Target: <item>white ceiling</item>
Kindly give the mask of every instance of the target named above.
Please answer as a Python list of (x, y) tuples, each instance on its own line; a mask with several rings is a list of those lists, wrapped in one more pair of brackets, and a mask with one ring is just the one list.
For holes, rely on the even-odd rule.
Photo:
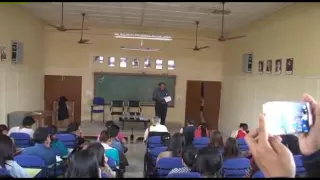
[[(200, 28), (215, 31), (219, 31), (221, 27), (221, 15), (212, 14), (211, 11), (222, 8), (222, 4), (215, 2), (190, 2), (186, 3), (160, 2), (73, 2), (71, 3), (64, 3), (64, 23), (67, 28), (78, 28), (81, 24), (81, 13), (86, 12), (88, 15), (85, 24), (86, 27), (96, 26), (103, 27), (110, 27), (110, 25), (122, 25), (139, 26), (143, 31), (143, 28), (157, 27), (174, 28), (195, 29), (195, 21), (200, 20)], [(225, 17), (225, 30), (228, 31), (240, 26), (245, 25), (255, 20), (259, 19), (283, 8), (291, 3), (277, 2), (263, 3), (259, 2), (255, 3), (231, 3), (225, 3), (225, 9), (231, 10), (231, 13)], [(60, 24), (61, 14), (61, 3), (57, 2), (44, 2), (40, 3), (31, 3), (18, 5), (27, 11), (41, 19), (46, 23)]]

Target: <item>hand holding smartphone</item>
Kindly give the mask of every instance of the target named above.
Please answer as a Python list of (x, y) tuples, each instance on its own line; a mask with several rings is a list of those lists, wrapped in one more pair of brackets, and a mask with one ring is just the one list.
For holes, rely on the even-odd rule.
[(272, 135), (283, 135), (290, 134), (307, 133), (310, 131), (310, 127), (313, 123), (313, 119), (311, 111), (311, 107), (309, 103), (305, 102), (299, 102), (277, 101), (268, 102), (263, 105), (263, 112), (265, 116), (265, 120), (267, 128), (267, 132)]

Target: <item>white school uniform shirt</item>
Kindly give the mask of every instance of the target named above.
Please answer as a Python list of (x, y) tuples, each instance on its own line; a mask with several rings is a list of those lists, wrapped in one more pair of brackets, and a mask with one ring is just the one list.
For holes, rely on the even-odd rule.
[(144, 140), (145, 142), (148, 138), (149, 132), (168, 132), (168, 130), (166, 126), (159, 124), (155, 124), (157, 125), (152, 125), (148, 128), (145, 130), (144, 136)]
[(25, 128), (21, 127), (23, 128), (21, 128), (17, 126), (18, 127), (13, 127), (9, 130), (8, 135), (9, 137), (11, 133), (25, 133), (29, 135), (31, 139), (32, 138), (33, 138), (34, 131), (33, 129)]

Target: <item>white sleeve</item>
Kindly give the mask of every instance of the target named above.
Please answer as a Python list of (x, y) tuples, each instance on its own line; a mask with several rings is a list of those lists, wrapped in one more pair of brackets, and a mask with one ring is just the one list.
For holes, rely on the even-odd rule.
[(180, 131), (181, 134), (183, 134), (183, 128), (181, 128)]
[(34, 130), (30, 130), (29, 135), (32, 140), (33, 138)]
[(145, 143), (148, 137), (148, 127), (145, 131), (144, 136), (144, 141)]

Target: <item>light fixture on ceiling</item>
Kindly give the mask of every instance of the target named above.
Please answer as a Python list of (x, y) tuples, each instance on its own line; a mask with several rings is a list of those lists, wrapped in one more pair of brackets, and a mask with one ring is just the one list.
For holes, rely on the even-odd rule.
[(172, 39), (172, 37), (170, 36), (151, 35), (145, 34), (139, 34), (123, 33), (115, 33), (114, 36), (116, 38), (121, 38), (132, 39), (149, 40), (167, 41), (171, 41)]
[(160, 49), (152, 48), (143, 48), (145, 47), (134, 48), (121, 46), (120, 49), (123, 50), (138, 51), (152, 52), (156, 52), (161, 50)]

